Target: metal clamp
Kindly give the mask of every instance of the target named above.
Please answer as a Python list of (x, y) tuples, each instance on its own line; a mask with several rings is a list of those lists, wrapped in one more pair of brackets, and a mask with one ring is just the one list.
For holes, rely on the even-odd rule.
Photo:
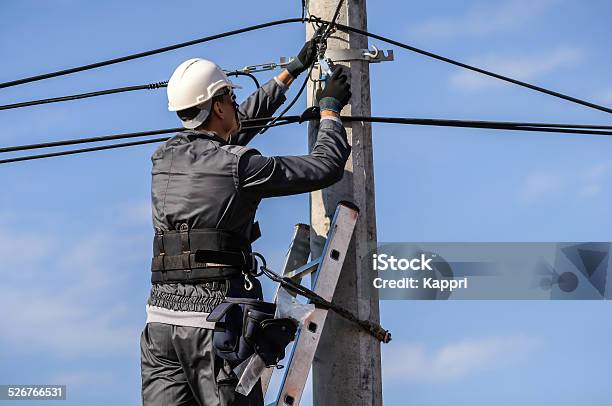
[(371, 45), (373, 52), (368, 49), (327, 49), (325, 53), (325, 57), (331, 59), (333, 62), (365, 61), (372, 63), (376, 63), (390, 61), (394, 60), (393, 50), (387, 50), (386, 52), (378, 49), (375, 45)]
[(284, 67), (290, 63), (296, 57), (280, 57), (278, 64), (273, 62), (269, 63), (249, 65), (237, 70), (237, 71), (246, 73), (250, 73), (264, 71), (271, 70)]

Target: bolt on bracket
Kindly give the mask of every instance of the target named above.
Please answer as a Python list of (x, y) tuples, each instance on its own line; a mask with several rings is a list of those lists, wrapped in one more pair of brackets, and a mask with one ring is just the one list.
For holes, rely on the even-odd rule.
[(357, 60), (366, 61), (372, 63), (376, 63), (390, 61), (394, 60), (393, 50), (388, 50), (386, 51), (380, 50), (374, 45), (372, 45), (373, 51), (369, 49), (327, 49), (325, 53), (325, 57), (330, 59), (335, 62), (342, 62), (359, 61)]

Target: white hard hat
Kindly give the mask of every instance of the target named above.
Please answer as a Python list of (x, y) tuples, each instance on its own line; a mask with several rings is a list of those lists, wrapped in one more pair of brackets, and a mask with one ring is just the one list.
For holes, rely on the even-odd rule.
[(225, 87), (236, 88), (242, 88), (232, 83), (220, 67), (211, 61), (199, 58), (194, 58), (181, 63), (175, 70), (170, 79), (167, 86), (168, 104), (169, 111), (181, 111), (192, 107), (199, 106), (201, 111), (197, 116), (192, 119), (187, 121), (183, 121), (183, 125), (187, 128), (195, 128), (203, 123), (206, 119), (209, 113), (210, 107), (210, 103), (208, 103), (217, 92)]

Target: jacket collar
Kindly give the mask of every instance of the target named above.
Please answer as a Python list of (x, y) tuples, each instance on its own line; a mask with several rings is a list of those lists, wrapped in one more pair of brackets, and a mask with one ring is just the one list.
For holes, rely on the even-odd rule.
[(215, 132), (202, 130), (187, 130), (183, 131), (184, 134), (193, 136), (193, 137), (210, 139), (218, 142), (223, 145), (226, 145), (228, 142), (224, 139), (218, 136)]

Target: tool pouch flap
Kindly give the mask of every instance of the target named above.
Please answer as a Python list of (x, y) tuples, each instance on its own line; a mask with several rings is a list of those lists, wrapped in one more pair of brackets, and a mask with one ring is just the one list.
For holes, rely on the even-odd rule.
[(288, 318), (281, 318), (279, 319), (271, 319), (265, 320), (260, 323), (260, 327), (257, 332), (258, 337), (255, 340), (256, 344), (255, 349), (264, 361), (267, 367), (278, 364), (285, 356), (285, 349), (287, 345), (295, 339), (298, 323), (292, 319)]
[(218, 356), (231, 362), (242, 362), (255, 352), (255, 345), (252, 339), (258, 335), (257, 330), (260, 329), (261, 322), (265, 320), (273, 319), (276, 307), (274, 303), (268, 303), (257, 299), (239, 298), (230, 298), (228, 297), (209, 314), (207, 320), (218, 324), (213, 335), (213, 346)]

